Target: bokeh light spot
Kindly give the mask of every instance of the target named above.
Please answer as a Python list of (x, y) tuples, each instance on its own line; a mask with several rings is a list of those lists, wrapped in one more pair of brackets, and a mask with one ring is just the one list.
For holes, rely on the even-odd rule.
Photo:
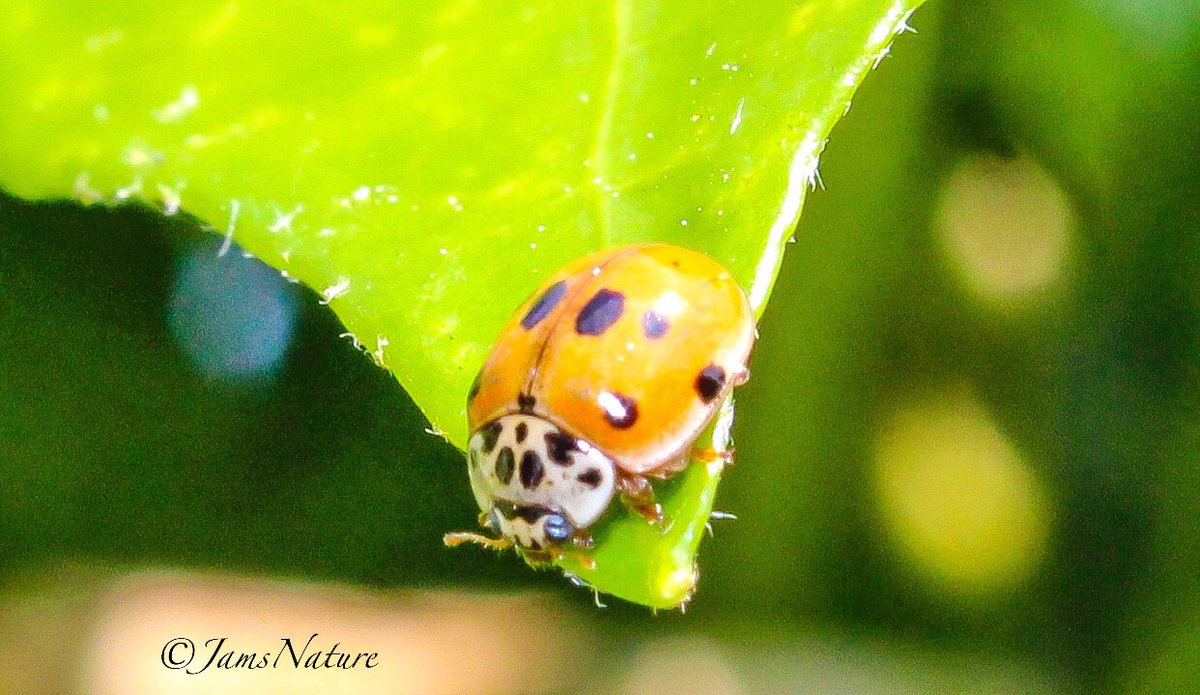
[(194, 366), (205, 375), (222, 380), (241, 382), (270, 378), (287, 353), (298, 317), (298, 294), (293, 286), (265, 264), (237, 253), (219, 256), (211, 245), (198, 243), (180, 254), (167, 310), (167, 322), (170, 331)]
[(999, 430), (972, 393), (966, 387), (953, 387), (933, 397), (913, 402), (895, 411), (877, 434), (874, 480), (886, 523), (901, 553), (908, 557), (936, 589), (964, 598), (979, 598), (1011, 591), (1025, 582), (1037, 566), (1047, 544), (1050, 510), (1045, 489), (1013, 446)]
[(1064, 276), (1075, 225), (1074, 213), (1064, 191), (1035, 161), (1023, 156), (1012, 159), (981, 155), (965, 159), (950, 176), (942, 189), (936, 220), (938, 233), (947, 255), (971, 291), (981, 299), (1001, 303), (1031, 298), (1052, 288)]

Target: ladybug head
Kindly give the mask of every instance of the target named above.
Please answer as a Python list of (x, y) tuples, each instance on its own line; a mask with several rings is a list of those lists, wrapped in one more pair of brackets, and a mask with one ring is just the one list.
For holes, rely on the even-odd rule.
[(539, 553), (572, 541), (577, 531), (576, 525), (563, 513), (549, 508), (529, 505), (518, 505), (505, 501), (498, 501), (486, 515), (485, 526), (501, 537), (508, 540), (523, 550)]
[(596, 448), (567, 432), (553, 422), (533, 414), (515, 413), (495, 419), (477, 430), (469, 440), (468, 465), (472, 490), (481, 512), (481, 524), (507, 542), (533, 554), (565, 545), (586, 543), (584, 530), (600, 517), (614, 497), (617, 473), (615, 464)]

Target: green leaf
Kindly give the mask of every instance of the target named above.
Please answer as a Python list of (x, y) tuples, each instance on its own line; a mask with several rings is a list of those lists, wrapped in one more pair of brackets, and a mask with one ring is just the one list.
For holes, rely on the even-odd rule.
[[(921, 0), (770, 2), (714, 9), (690, 3), (594, 3), (568, 13), (558, 2), (356, 4), (199, 2), (173, 6), (147, 2), (96, 3), (2, 1), (0, 39), (6, 68), (0, 75), (0, 184), (27, 198), (70, 195), (97, 200), (143, 198), (192, 213), (266, 261), (323, 293), (352, 334), (402, 382), (436, 429), (461, 448), (466, 442), (464, 395), (502, 323), (543, 277), (587, 251), (653, 239), (697, 248), (724, 262), (747, 289), (758, 312), (764, 305), (826, 139), (855, 89)], [(599, 590), (653, 606), (677, 606), (690, 592), (697, 547), (720, 472), (694, 465), (658, 492), (673, 523), (665, 534), (626, 514), (599, 528), (594, 569), (567, 567)]]

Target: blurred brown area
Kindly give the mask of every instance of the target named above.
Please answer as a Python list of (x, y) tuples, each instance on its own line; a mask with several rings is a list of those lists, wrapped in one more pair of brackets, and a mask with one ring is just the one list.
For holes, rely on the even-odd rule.
[[(75, 692), (101, 694), (257, 692), (352, 692), (393, 694), (476, 693), (486, 695), (556, 691), (589, 664), (593, 640), (561, 602), (531, 593), (476, 595), (459, 592), (366, 592), (345, 587), (312, 585), (225, 576), (151, 572), (115, 576), (82, 575), (49, 584), (45, 591), (5, 604), (3, 649), (13, 666), (0, 675), (0, 691), (36, 693)], [(331, 651), (350, 656), (342, 661), (317, 654)], [(543, 649), (548, 645), (573, 645), (574, 651)], [(376, 654), (369, 668), (367, 658), (353, 659), (361, 653)]]
[[(777, 634), (731, 646), (718, 636), (629, 638), (628, 631), (603, 627), (558, 599), (541, 593), (387, 592), (220, 575), (153, 571), (116, 575), (76, 569), (9, 597), (0, 613), (0, 652), (7, 655), (8, 667), (0, 673), (0, 692), (140, 695), (154, 693), (337, 693), (503, 695), (552, 693), (740, 695), (796, 692), (924, 692), (1029, 693), (1050, 692), (1045, 676), (1026, 664), (997, 661), (981, 655), (924, 653), (893, 644), (849, 639), (810, 630)], [(317, 649), (345, 654), (376, 653), (373, 669), (364, 660), (352, 668), (302, 663)], [(295, 646), (291, 653), (282, 645), (285, 637)], [(302, 666), (295, 666), (294, 653), (301, 653)]]

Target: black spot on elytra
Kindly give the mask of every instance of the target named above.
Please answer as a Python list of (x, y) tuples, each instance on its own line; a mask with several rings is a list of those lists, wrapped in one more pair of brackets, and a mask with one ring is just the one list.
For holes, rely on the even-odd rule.
[(544, 476), (544, 469), (541, 459), (535, 451), (527, 450), (522, 457), (519, 468), (521, 485), (528, 490), (534, 490), (542, 480)]
[(482, 452), (489, 455), (495, 447), (498, 439), (502, 431), (502, 426), (499, 421), (493, 421), (487, 425), (481, 430), (482, 438)]
[(607, 391), (602, 393), (599, 402), (604, 411), (605, 417), (608, 423), (615, 428), (624, 429), (631, 427), (637, 422), (638, 414), (637, 401), (620, 393)]
[(606, 289), (601, 289), (594, 295), (582, 309), (576, 319), (576, 332), (581, 335), (597, 336), (601, 335), (621, 317), (624, 309), (624, 297), (622, 293)]
[(546, 290), (538, 299), (522, 319), (521, 326), (527, 330), (531, 330), (552, 311), (565, 295), (566, 286), (564, 281), (559, 281)]
[(596, 489), (602, 481), (602, 474), (600, 470), (596, 468), (591, 468), (577, 476), (577, 480), (581, 483), (592, 489)]
[(528, 394), (522, 393), (517, 396), (519, 411), (527, 413), (531, 412), (536, 405), (536, 399)]
[(723, 368), (714, 364), (710, 364), (699, 373), (694, 384), (696, 390), (701, 399), (706, 403), (711, 403), (724, 386), (726, 379), (726, 373)]
[(520, 444), (524, 442), (528, 434), (528, 426), (524, 421), (517, 424), (515, 431), (515, 438), (517, 443)]
[(545, 435), (546, 449), (548, 454), (553, 461), (563, 466), (568, 466), (573, 465), (573, 460), (569, 454), (577, 448), (575, 438), (561, 432), (549, 432)]
[(642, 325), (644, 334), (648, 339), (655, 340), (663, 337), (669, 331), (669, 322), (661, 315), (651, 310), (647, 310), (643, 315)]
[(470, 387), (467, 398), (468, 405), (472, 402), (478, 394), (481, 388), (482, 368), (476, 375)]
[(515, 467), (515, 457), (511, 447), (503, 447), (498, 455), (495, 467), (495, 474), (498, 480), (504, 485), (508, 485), (512, 478)]

